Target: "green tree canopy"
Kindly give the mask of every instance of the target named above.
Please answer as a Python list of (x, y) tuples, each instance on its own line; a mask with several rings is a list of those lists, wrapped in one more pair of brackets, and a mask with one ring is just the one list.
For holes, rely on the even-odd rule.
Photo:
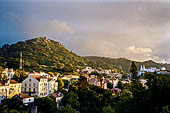
[(130, 71), (132, 75), (132, 79), (137, 79), (137, 67), (135, 63), (136, 62), (132, 62), (130, 69)]

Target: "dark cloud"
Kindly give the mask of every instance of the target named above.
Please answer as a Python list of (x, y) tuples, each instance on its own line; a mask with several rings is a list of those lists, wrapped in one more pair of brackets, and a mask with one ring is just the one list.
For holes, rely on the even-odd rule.
[(23, 40), (37, 36), (45, 35), (52, 39), (59, 41), (65, 45), (69, 49), (71, 49), (80, 55), (96, 55), (114, 57), (125, 57), (141, 61), (151, 59), (161, 62), (165, 61), (170, 62), (169, 58), (170, 56), (168, 53), (169, 45), (168, 43), (170, 39), (170, 12), (170, 2), (161, 2), (157, 0), (148, 2), (143, 0), (140, 2), (142, 0), (130, 0), (126, 1), (122, 0), (118, 2), (118, 0), (108, 0), (109, 2), (100, 1), (86, 2), (77, 2), (73, 1), (67, 2), (66, 0), (63, 2), (59, 1), (55, 2), (52, 0), (49, 2), (44, 2), (40, 1), (36, 2), (23, 2), (17, 0), (12, 2), (8, 1), (9, 2), (1, 1), (0, 4), (0, 44), (9, 43), (15, 42), (19, 40)]

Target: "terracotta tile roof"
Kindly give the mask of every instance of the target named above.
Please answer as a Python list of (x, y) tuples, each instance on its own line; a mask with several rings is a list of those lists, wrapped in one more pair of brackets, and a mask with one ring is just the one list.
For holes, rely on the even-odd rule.
[(52, 79), (53, 78), (48, 78), (48, 81), (51, 81)]
[(41, 74), (38, 72), (29, 72), (29, 74)]
[(48, 77), (37, 75), (32, 75), (32, 77), (38, 80), (39, 82), (41, 78), (46, 78)]
[(10, 80), (10, 84), (18, 84), (18, 82), (14, 80)]
[(0, 83), (1, 86), (5, 85), (5, 81), (3, 80), (1, 80)]
[(41, 76), (39, 75), (32, 75), (33, 78), (41, 78)]
[(59, 97), (63, 97), (64, 95), (62, 93), (58, 94), (57, 93), (53, 93), (50, 95), (56, 98)]

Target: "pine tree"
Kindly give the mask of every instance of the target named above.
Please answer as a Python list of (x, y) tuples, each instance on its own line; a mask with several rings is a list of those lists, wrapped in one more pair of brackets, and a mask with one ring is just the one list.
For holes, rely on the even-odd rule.
[(131, 75), (132, 79), (137, 79), (137, 67), (135, 63), (136, 62), (132, 62), (131, 66), (130, 71), (132, 75), (132, 77)]

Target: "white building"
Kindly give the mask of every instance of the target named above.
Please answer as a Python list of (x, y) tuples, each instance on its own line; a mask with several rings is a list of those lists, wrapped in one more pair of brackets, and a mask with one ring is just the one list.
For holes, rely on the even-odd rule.
[(143, 87), (145, 87), (147, 82), (148, 81), (142, 78), (139, 79), (139, 80)]
[(15, 97), (18, 97), (22, 102), (25, 106), (31, 105), (32, 107), (34, 102), (34, 97), (29, 96), (23, 93), (19, 93), (21, 94), (15, 95)]
[(2, 75), (7, 77), (9, 79), (13, 78), (13, 77), (15, 73), (13, 69), (11, 69), (5, 68), (5, 69), (2, 73)]
[(34, 73), (30, 73), (28, 77), (22, 82), (22, 92), (28, 95), (33, 96), (38, 96), (43, 97), (47, 96), (52, 93), (54, 93), (54, 91), (58, 88), (58, 84), (54, 81), (56, 80), (50, 79), (49, 80), (47, 76), (49, 75), (45, 74), (44, 77), (42, 73), (32, 72)]
[(138, 73), (138, 75), (141, 75), (147, 72), (153, 73), (156, 72), (160, 71), (160, 69), (158, 69), (155, 67), (145, 68), (144, 64), (143, 66), (142, 64)]
[(97, 70), (93, 69), (91, 68), (93, 67), (87, 67), (83, 69), (82, 72), (85, 72), (89, 74)]
[(113, 84), (113, 88), (115, 88), (118, 84), (118, 79), (114, 79), (112, 78), (108, 80), (110, 81), (109, 82)]
[(160, 71), (166, 71), (166, 67), (162, 67), (161, 66)]
[(62, 106), (62, 102), (61, 101), (64, 96), (62, 93), (58, 92), (59, 93), (54, 93), (50, 95), (55, 98), (57, 104), (57, 108), (60, 108), (58, 107)]

